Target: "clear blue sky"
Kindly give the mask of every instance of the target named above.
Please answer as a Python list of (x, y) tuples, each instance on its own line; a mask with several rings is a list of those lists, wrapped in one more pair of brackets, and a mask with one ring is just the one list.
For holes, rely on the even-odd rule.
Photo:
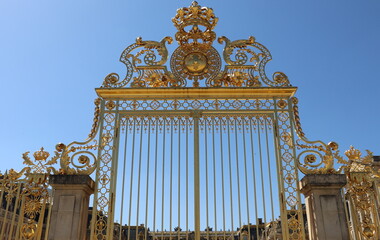
[[(68, 143), (75, 140), (85, 140), (92, 125), (95, 94), (94, 88), (100, 86), (105, 76), (110, 72), (125, 73), (124, 65), (118, 62), (121, 52), (139, 36), (146, 40), (159, 40), (166, 35), (173, 36), (176, 31), (171, 22), (177, 8), (190, 5), (191, 1), (176, 0), (154, 1), (89, 1), (85, 0), (77, 1), (40, 1), (0, 0), (0, 100), (1, 106), (0, 129), (0, 169), (22, 169), (21, 154), (26, 151), (34, 152), (43, 146), (52, 153), (57, 142)], [(342, 151), (346, 150), (351, 144), (362, 150), (369, 149), (380, 156), (380, 109), (379, 102), (380, 80), (378, 75), (380, 50), (380, 0), (355, 1), (339, 0), (293, 0), (289, 1), (277, 0), (254, 1), (198, 0), (199, 4), (212, 7), (219, 18), (219, 24), (215, 30), (218, 36), (226, 35), (231, 39), (242, 39), (252, 35), (272, 52), (273, 61), (268, 64), (268, 75), (277, 70), (285, 72), (293, 85), (299, 87), (297, 94), (300, 100), (300, 111), (303, 127), (309, 139), (333, 140), (339, 143)]]

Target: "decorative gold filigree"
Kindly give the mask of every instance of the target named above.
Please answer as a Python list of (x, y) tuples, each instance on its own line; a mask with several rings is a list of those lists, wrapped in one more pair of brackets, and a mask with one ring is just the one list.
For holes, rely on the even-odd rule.
[(37, 225), (37, 218), (43, 216), (45, 208), (46, 203), (48, 202), (49, 196), (47, 180), (46, 173), (43, 178), (41, 174), (32, 173), (29, 175), (33, 176), (26, 182), (25, 181), (21, 194), (26, 198), (23, 202), (23, 213), (28, 221), (22, 224), (21, 231), (21, 235), (26, 239), (34, 239), (38, 227), (42, 227)]
[[(144, 49), (140, 51), (136, 54), (134, 56), (132, 55), (127, 55), (127, 57), (132, 57), (132, 63), (135, 67), (137, 63), (141, 63), (141, 60), (138, 58), (142, 55), (144, 55), (144, 59), (143, 57), (144, 63), (148, 66), (160, 66), (166, 63), (166, 62), (168, 58), (168, 51), (165, 45), (167, 41), (170, 45), (173, 41), (171, 37), (167, 37), (163, 38), (160, 42), (154, 41), (143, 41), (141, 37), (136, 38), (136, 44), (140, 47), (144, 47)], [(155, 53), (154, 50), (156, 50), (158, 55), (161, 56), (160, 62), (155, 59), (157, 58)]]
[(198, 99), (182, 99), (170, 101), (168, 100), (125, 100), (119, 102), (119, 110), (123, 111), (134, 110), (198, 110), (273, 110), (274, 102), (272, 99), (232, 99), (210, 99), (206, 100)]
[(216, 79), (209, 83), (210, 86), (219, 87), (223, 86), (226, 87), (260, 87), (261, 85), (260, 81), (258, 76), (252, 76), (251, 70), (250, 72), (249, 69), (231, 68), (229, 66), (227, 72), (224, 72), (224, 74), (219, 74), (219, 75)]
[(175, 78), (183, 79), (181, 80), (185, 81), (187, 79), (193, 80), (193, 87), (199, 87), (199, 80), (204, 79), (212, 79), (216, 77), (221, 67), (221, 60), (219, 54), (215, 48), (202, 44), (193, 44), (190, 46), (181, 46), (176, 49), (172, 55), (171, 60), (171, 69)]
[(140, 78), (135, 78), (132, 84), (133, 86), (144, 87), (152, 87), (156, 88), (161, 87), (175, 87), (179, 86), (180, 82), (174, 80), (174, 76), (171, 75), (173, 74), (168, 73), (166, 74), (165, 72), (158, 70), (145, 70), (143, 76)]
[(21, 170), (21, 172), (27, 174), (31, 173), (38, 174), (54, 174), (58, 171), (52, 166), (57, 163), (57, 161), (59, 158), (59, 154), (56, 150), (54, 155), (48, 162), (47, 159), (50, 155), (48, 152), (44, 151), (44, 150), (43, 146), (39, 151), (36, 151), (33, 155), (35, 159), (34, 161), (31, 160), (29, 156), (28, 157), (29, 152), (25, 152), (22, 156), (24, 160), (23, 164), (28, 166)]
[[(221, 72), (222, 61), (219, 52), (212, 46), (216, 36), (213, 30), (216, 26), (218, 19), (211, 8), (200, 6), (197, 2), (193, 2), (191, 6), (178, 9), (176, 15), (172, 20), (177, 30), (175, 37), (179, 45), (171, 55), (170, 72), (165, 64), (169, 56), (165, 43), (172, 43), (172, 37), (165, 37), (160, 42), (154, 41), (143, 41), (141, 37), (137, 38), (135, 43), (127, 47), (121, 55), (120, 60), (127, 68), (126, 76), (122, 80), (117, 73), (111, 73), (105, 77), (102, 87), (111, 88), (119, 88), (129, 86), (134, 88), (183, 87), (187, 86), (187, 81), (191, 81), (193, 87), (261, 87), (266, 85), (276, 87), (286, 87), (290, 86), (287, 76), (281, 72), (275, 72), (271, 80), (266, 76), (265, 66), (272, 58), (270, 52), (262, 45), (256, 42), (252, 36), (247, 39), (231, 41), (223, 36), (218, 38), (219, 43), (225, 42), (223, 56), (225, 63), (225, 68)], [(199, 80), (207, 79), (202, 85)]]
[(354, 229), (358, 230), (361, 235), (364, 236), (364, 239), (377, 239), (379, 238), (374, 238), (376, 234), (377, 236), (375, 220), (376, 216), (376, 209), (374, 200), (373, 181), (366, 172), (351, 172), (348, 176), (347, 193), (354, 209), (352, 217), (356, 218), (358, 226)]
[(108, 101), (105, 106), (106, 106), (107, 109), (110, 110), (114, 109), (116, 105), (114, 102), (115, 101)]
[(355, 227), (365, 239), (378, 239), (378, 234), (376, 224), (376, 204), (374, 198), (375, 193), (373, 184), (374, 180), (380, 178), (380, 173), (373, 167), (373, 153), (367, 150), (367, 155), (363, 158), (361, 152), (352, 146), (344, 153), (348, 159), (346, 160), (341, 157), (340, 162), (346, 165), (342, 166), (347, 177), (347, 184), (346, 188), (348, 197), (352, 204), (351, 206), (354, 208), (352, 212), (353, 216), (351, 217), (356, 218), (355, 223), (359, 225)]
[[(137, 38), (135, 43), (126, 48), (123, 52), (119, 60), (126, 65), (127, 69), (127, 74), (124, 79), (120, 81), (119, 75), (115, 73), (108, 74), (105, 78), (102, 87), (123, 87), (127, 85), (130, 81), (134, 72), (137, 72), (137, 70), (144, 61), (145, 67), (153, 69), (160, 69), (166, 62), (168, 58), (168, 51), (165, 44), (167, 43), (171, 44), (173, 40), (171, 37), (167, 37), (163, 38), (160, 42), (154, 41), (143, 41), (141, 37)], [(139, 48), (144, 48), (138, 52), (134, 54), (132, 52)], [(156, 59), (158, 55), (160, 58)], [(133, 85), (132, 86), (137, 87)]]
[[(265, 64), (271, 60), (271, 55), (269, 51), (262, 45), (256, 42), (254, 37), (252, 35), (247, 39), (230, 41), (227, 37), (223, 36), (218, 38), (218, 42), (221, 44), (225, 41), (225, 48), (224, 46), (223, 56), (224, 60), (227, 64), (225, 72), (232, 66), (244, 66), (252, 71), (257, 71), (262, 81), (266, 84), (270, 86), (289, 86), (289, 81), (287, 77), (284, 73), (280, 72), (275, 72), (273, 75), (273, 80), (271, 80), (266, 76), (265, 69)], [(261, 86), (260, 85), (256, 83), (255, 87)], [(247, 84), (247, 86), (252, 86), (251, 84)], [(255, 80), (258, 81), (258, 78)]]

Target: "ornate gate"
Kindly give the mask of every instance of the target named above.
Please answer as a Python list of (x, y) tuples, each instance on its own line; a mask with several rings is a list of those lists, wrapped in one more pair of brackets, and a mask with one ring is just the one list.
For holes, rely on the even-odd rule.
[[(295, 94), (297, 88), (291, 86), (286, 75), (276, 71), (270, 79), (266, 75), (265, 66), (271, 59), (270, 52), (253, 38), (231, 41), (222, 35), (217, 41), (224, 46), (221, 55), (213, 43), (217, 36), (213, 30), (218, 20), (211, 8), (201, 7), (194, 1), (191, 6), (179, 9), (172, 20), (178, 31), (175, 35), (178, 46), (171, 55), (166, 45), (172, 43), (172, 37), (166, 37), (161, 41), (144, 41), (140, 38), (124, 50), (119, 60), (127, 66), (126, 76), (121, 79), (117, 73), (110, 73), (96, 92), (94, 124), (86, 142), (73, 142), (67, 146), (61, 143), (57, 145), (55, 155), (47, 161), (49, 154), (42, 149), (34, 153), (35, 161), (31, 161), (26, 152), (23, 156), (25, 168), (19, 172), (12, 170), (0, 176), (0, 239), (48, 239), (56, 236), (48, 233), (53, 202), (48, 184), (49, 174), (78, 175), (95, 175), (95, 193), (93, 199), (92, 213), (88, 214), (87, 205), (89, 190), (81, 199), (81, 231), (86, 228), (87, 214), (91, 219), (88, 236), (92, 239), (161, 240), (190, 240), (211, 239), (218, 240), (299, 239), (317, 238), (327, 224), (318, 220), (324, 217), (322, 211), (318, 212), (311, 206), (319, 204), (307, 189), (310, 237), (306, 229), (306, 213), (301, 200), (298, 174), (336, 174), (344, 172), (343, 183), (328, 199), (345, 197), (346, 202), (333, 209), (347, 208), (337, 219), (347, 219), (347, 223), (339, 222), (342, 232), (348, 224), (351, 239), (379, 239), (380, 217), (376, 211), (380, 205), (380, 164), (375, 165), (371, 151), (367, 151), (367, 156), (361, 158), (361, 152), (353, 148), (345, 152), (347, 160), (340, 156), (337, 143), (307, 140), (301, 128)], [(53, 168), (59, 158), (61, 170)], [(170, 55), (170, 69), (166, 64)], [(339, 169), (334, 168), (334, 163), (340, 165)]]
[[(272, 80), (265, 75), (265, 64), (272, 59), (269, 51), (252, 37), (246, 40), (231, 41), (226, 37), (219, 37), (218, 42), (224, 45), (222, 57), (213, 45), (216, 35), (213, 31), (218, 19), (210, 8), (201, 7), (195, 2), (189, 7), (178, 10), (173, 22), (178, 31), (175, 36), (179, 45), (170, 56), (170, 72), (166, 64), (169, 56), (166, 43), (172, 44), (172, 37), (166, 37), (160, 42), (138, 40), (124, 50), (120, 59), (127, 67), (127, 75), (122, 80), (117, 73), (108, 74), (101, 88), (96, 89), (98, 96), (94, 128), (88, 141), (67, 146), (62, 155), (67, 161), (61, 167), (68, 172), (90, 173), (96, 166), (96, 188), (93, 207), (91, 230), (91, 239), (175, 238), (192, 239), (210, 238), (221, 239), (247, 238), (254, 239), (305, 239), (303, 212), (297, 184), (298, 176), (296, 160), (292, 101), (296, 88), (291, 87), (285, 73), (275, 72)], [(77, 156), (79, 163), (75, 170), (67, 167)], [(99, 147), (97, 156), (89, 150)], [(74, 154), (70, 149), (86, 149)], [(97, 164), (90, 165), (92, 158)], [(98, 141), (90, 142), (98, 136)]]

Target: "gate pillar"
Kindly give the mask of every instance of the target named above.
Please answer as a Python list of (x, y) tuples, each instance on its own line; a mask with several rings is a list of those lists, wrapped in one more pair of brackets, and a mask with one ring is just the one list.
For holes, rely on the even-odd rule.
[(54, 191), (53, 205), (52, 210), (48, 240), (65, 240), (69, 239), (74, 240), (86, 240), (88, 215), (89, 198), (94, 190), (94, 182), (88, 175), (51, 175), (49, 179), (49, 184), (53, 187)]
[(346, 184), (346, 176), (342, 174), (313, 174), (307, 175), (300, 181), (300, 190), (305, 196), (309, 235), (310, 239), (319, 240), (342, 240), (349, 239), (349, 236), (343, 200), (341, 190)]

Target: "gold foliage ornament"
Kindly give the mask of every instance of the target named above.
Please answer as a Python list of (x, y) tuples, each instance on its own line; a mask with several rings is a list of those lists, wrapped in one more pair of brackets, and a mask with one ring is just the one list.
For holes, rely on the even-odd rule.
[(28, 222), (21, 227), (21, 234), (23, 238), (29, 240), (29, 239), (33, 239), (37, 230), (37, 224), (35, 224), (32, 220), (28, 219)]
[[(75, 142), (72, 143), (67, 146), (61, 143), (57, 144), (56, 147), (57, 151), (62, 152), (60, 162), (61, 170), (61, 174), (76, 175), (90, 175), (95, 170), (96, 166), (96, 157), (94, 153), (89, 150), (97, 150), (98, 145), (96, 140), (91, 139), (83, 143)], [(92, 142), (92, 144), (89, 143)]]
[[(187, 87), (191, 82), (191, 87), (286, 87), (291, 86), (287, 77), (283, 72), (274, 72), (272, 79), (268, 78), (265, 72), (265, 66), (272, 58), (270, 52), (253, 37), (246, 39), (231, 41), (225, 36), (217, 38), (220, 44), (225, 43), (222, 56), (213, 45), (215, 39), (217, 39), (214, 29), (218, 23), (218, 19), (215, 15), (212, 8), (202, 7), (195, 1), (188, 7), (180, 8), (172, 19), (173, 24), (177, 29), (175, 39), (179, 45), (170, 56), (165, 43), (171, 44), (173, 39), (168, 36), (159, 41), (143, 41), (141, 37), (137, 38), (135, 43), (127, 47), (121, 55), (120, 61), (126, 65), (127, 71), (125, 78), (121, 79), (117, 73), (111, 73), (105, 77), (102, 88), (120, 88), (124, 87), (139, 88), (172, 88)], [(165, 64), (170, 57), (170, 70)]]
[(48, 152), (44, 151), (44, 150), (43, 146), (41, 149), (33, 154), (34, 158), (34, 161), (31, 160), (29, 156), (29, 152), (25, 152), (22, 156), (24, 160), (23, 164), (28, 166), (24, 168), (23, 168), (21, 172), (19, 173), (23, 173), (27, 174), (31, 173), (36, 174), (53, 174), (57, 173), (57, 171), (54, 167), (53, 165), (57, 163), (57, 161), (59, 158), (59, 154), (56, 150), (54, 155), (50, 160), (46, 161), (50, 155)]
[(357, 150), (352, 145), (349, 150), (345, 151), (345, 154), (348, 159), (347, 161), (340, 156), (340, 161), (343, 165), (343, 169), (347, 177), (347, 195), (352, 203), (353, 211), (355, 214), (351, 217), (355, 218), (358, 225), (359, 233), (366, 239), (379, 239), (379, 234), (377, 224), (377, 210), (375, 198), (374, 181), (375, 180), (380, 178), (380, 174), (378, 170), (373, 167), (373, 153), (367, 150), (367, 155), (363, 157), (361, 151)]

